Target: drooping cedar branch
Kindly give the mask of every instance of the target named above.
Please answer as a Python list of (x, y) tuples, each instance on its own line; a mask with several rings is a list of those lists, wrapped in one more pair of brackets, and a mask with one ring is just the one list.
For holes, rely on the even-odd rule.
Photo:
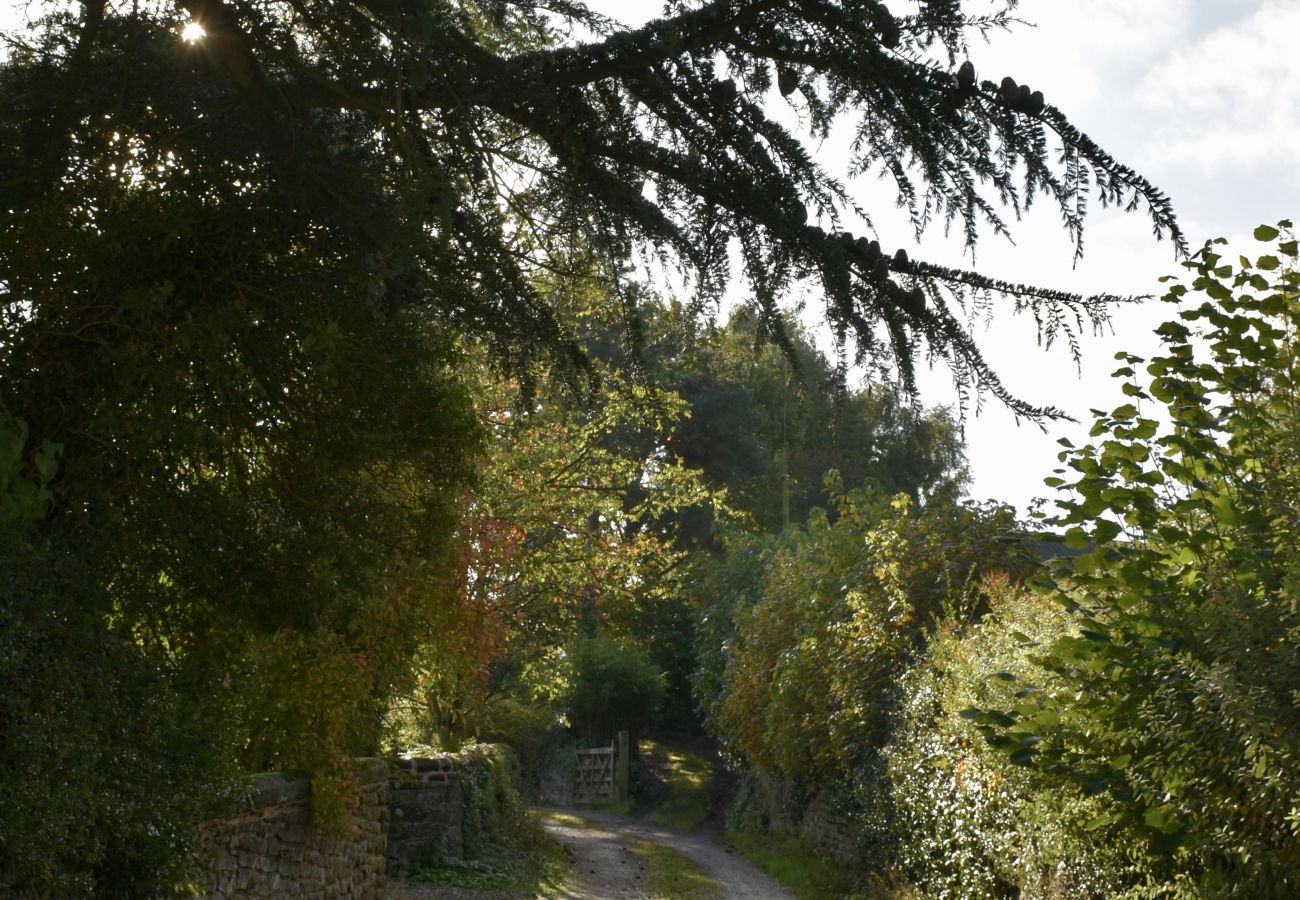
[[(955, 0), (934, 0), (901, 17), (876, 0), (723, 0), (673, 3), (668, 14), (634, 30), (608, 26), (581, 5), (477, 0), (424, 4), (394, 0), (324, 4), (302, 0), (181, 0), (180, 5), (209, 32), (199, 58), (220, 72), (241, 105), (258, 117), (284, 165), (302, 164), (325, 180), (339, 176), (330, 163), (351, 155), (330, 135), (339, 123), (363, 124), (388, 156), (385, 165), (362, 174), (368, 202), (349, 189), (345, 211), (371, 243), (384, 241), (373, 206), (396, 209), (428, 237), (418, 278), (430, 296), (457, 297), (454, 313), (464, 322), (497, 322), (521, 309), (534, 324), (548, 313), (531, 295), (529, 271), (547, 269), (548, 248), (579, 243), (614, 261), (640, 246), (659, 247), (686, 265), (704, 294), (718, 294), (730, 275), (727, 242), (738, 248), (747, 281), (767, 321), (779, 324), (782, 295), (797, 281), (820, 283), (831, 327), (865, 359), (893, 364), (911, 388), (914, 358), (924, 349), (947, 359), (967, 387), (990, 392), (1026, 416), (1057, 414), (1022, 402), (1002, 386), (963, 325), (971, 310), (1004, 295), (1076, 349), (1078, 326), (1103, 321), (1114, 296), (1091, 297), (1003, 282), (906, 258), (885, 234), (872, 241), (870, 211), (857, 208), (839, 180), (816, 165), (803, 140), (774, 121), (772, 103), (791, 103), (817, 138), (839, 120), (853, 121), (852, 172), (878, 172), (893, 180), (916, 235), (935, 222), (958, 227), (972, 249), (984, 230), (1008, 235), (1009, 221), (1041, 197), (1055, 204), (1080, 254), (1089, 200), (1148, 209), (1156, 235), (1184, 245), (1168, 198), (1140, 175), (1111, 157), (1041, 96), (1007, 78), (996, 84), (959, 65), (966, 33), (1009, 25), (1009, 10), (973, 17)], [(569, 25), (600, 32), (580, 41), (565, 36)], [(860, 217), (866, 234), (851, 234), (843, 225)], [(207, 68), (190, 66), (210, 91)]]

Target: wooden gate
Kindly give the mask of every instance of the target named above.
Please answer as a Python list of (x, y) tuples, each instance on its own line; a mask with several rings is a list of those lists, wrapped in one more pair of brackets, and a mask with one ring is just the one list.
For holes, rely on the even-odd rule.
[(574, 801), (578, 803), (592, 803), (613, 800), (615, 796), (615, 767), (616, 747), (612, 744), (608, 747), (576, 750), (576, 767), (574, 785)]

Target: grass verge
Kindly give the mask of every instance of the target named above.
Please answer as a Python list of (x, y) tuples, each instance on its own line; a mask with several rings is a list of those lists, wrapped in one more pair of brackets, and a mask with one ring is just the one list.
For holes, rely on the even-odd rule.
[(650, 896), (658, 900), (708, 900), (720, 894), (720, 885), (700, 867), (672, 848), (646, 840), (637, 840), (632, 847), (633, 851), (645, 865), (646, 881)]
[(830, 859), (814, 853), (797, 838), (773, 835), (756, 835), (729, 831), (725, 836), (725, 842), (746, 857), (768, 875), (789, 889), (800, 900), (843, 900), (854, 896), (854, 874)]
[(592, 822), (578, 815), (556, 810), (546, 810), (538, 814), (543, 818), (569, 827), (586, 828), (594, 827)]
[(440, 860), (415, 868), (405, 880), (456, 887), (520, 893), (525, 896), (544, 894), (561, 886), (567, 878), (570, 866), (560, 844), (546, 836), (537, 828), (537, 837), (524, 843), (506, 846), (494, 844), (483, 847), (475, 860)]
[(693, 831), (707, 821), (713, 788), (713, 767), (709, 761), (696, 754), (649, 740), (642, 740), (642, 750), (653, 759), (657, 773), (665, 781), (668, 790), (664, 799), (648, 817), (651, 822), (680, 830)]
[(596, 811), (622, 815), (628, 815), (633, 811), (634, 801), (630, 798), (622, 800), (606, 802), (592, 805), (585, 807)]

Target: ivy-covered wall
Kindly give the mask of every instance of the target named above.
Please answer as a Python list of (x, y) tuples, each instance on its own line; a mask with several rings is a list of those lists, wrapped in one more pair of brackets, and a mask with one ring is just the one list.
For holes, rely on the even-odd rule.
[(797, 781), (788, 781), (775, 774), (752, 771), (746, 774), (728, 815), (728, 828), (750, 834), (773, 834), (800, 838), (809, 848), (844, 865), (856, 866), (863, 861), (860, 828), (842, 809), (844, 802), (833, 790), (817, 794), (810, 793)]

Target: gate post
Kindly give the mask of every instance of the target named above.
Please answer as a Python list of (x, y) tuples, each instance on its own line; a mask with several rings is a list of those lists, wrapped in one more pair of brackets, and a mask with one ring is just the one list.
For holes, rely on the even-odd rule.
[(629, 792), (630, 761), (629, 756), (629, 732), (622, 729), (618, 734), (616, 781), (616, 799), (621, 801), (627, 799)]

